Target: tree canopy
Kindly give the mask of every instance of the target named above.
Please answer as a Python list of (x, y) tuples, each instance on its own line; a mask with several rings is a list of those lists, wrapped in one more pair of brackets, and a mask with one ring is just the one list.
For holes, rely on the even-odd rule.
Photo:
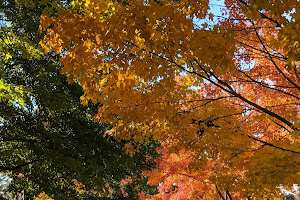
[(279, 195), (278, 185), (290, 186), (294, 183), (299, 184), (300, 177), (299, 108), (300, 73), (299, 20), (300, 3), (296, 0), (287, 1), (273, 0), (224, 0), (223, 16), (217, 16), (209, 9), (213, 3), (208, 0), (138, 0), (113, 1), (105, 0), (72, 1), (72, 8), (58, 13), (57, 17), (52, 17), (47, 14), (42, 14), (40, 30), (48, 32), (41, 44), (45, 51), (53, 51), (62, 55), (60, 61), (63, 65), (62, 73), (67, 74), (69, 82), (79, 82), (85, 92), (81, 97), (82, 104), (87, 105), (89, 101), (100, 104), (95, 120), (110, 123), (114, 127), (106, 132), (120, 141), (133, 140), (126, 147), (129, 154), (136, 152), (138, 144), (153, 138), (164, 142), (172, 151), (177, 152), (182, 148), (191, 153), (192, 158), (190, 170), (203, 170), (207, 163), (213, 163), (207, 179), (217, 184), (220, 190), (239, 193), (240, 198), (252, 197), (260, 199), (266, 196), (272, 198)]
[[(107, 123), (95, 123), (93, 119), (100, 104), (90, 104), (83, 106), (80, 101), (80, 96), (84, 94), (79, 82), (68, 84), (66, 75), (60, 74), (62, 66), (57, 60), (62, 56), (53, 52), (44, 53), (39, 43), (45, 34), (38, 30), (40, 22), (40, 17), (43, 12), (56, 16), (57, 11), (67, 9), (69, 4), (63, 1), (1, 1), (0, 53), (0, 124), (0, 170), (12, 179), (8, 187), (8, 191), (15, 195), (24, 194), (27, 198), (32, 199), (41, 193), (40, 199), (47, 194), (55, 199), (101, 199), (119, 198), (123, 199), (124, 195), (131, 199), (137, 198), (138, 191), (154, 193), (156, 188), (146, 186), (147, 179), (141, 172), (155, 166), (153, 159), (158, 156), (155, 151), (158, 146), (159, 142), (142, 143), (139, 147), (140, 151), (133, 156), (127, 155), (123, 149), (126, 144), (132, 142), (127, 140), (118, 143), (115, 139), (109, 136), (104, 136), (105, 131), (110, 129), (111, 125)], [(130, 182), (122, 183), (122, 179), (130, 179)]]

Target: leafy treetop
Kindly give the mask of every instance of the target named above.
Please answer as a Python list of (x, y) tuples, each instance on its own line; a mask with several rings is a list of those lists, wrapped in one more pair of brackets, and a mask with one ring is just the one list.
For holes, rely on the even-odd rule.
[[(79, 81), (85, 93), (81, 98), (83, 105), (90, 101), (102, 104), (94, 119), (109, 122), (115, 126), (106, 133), (114, 136), (118, 141), (131, 139), (134, 144), (146, 141), (152, 136), (156, 139), (163, 140), (176, 151), (182, 148), (193, 152), (193, 163), (190, 167), (196, 171), (205, 166), (208, 161), (215, 160), (215, 165), (220, 169), (210, 174), (209, 180), (217, 184), (222, 190), (237, 191), (243, 196), (277, 196), (279, 184), (288, 185), (299, 182), (300, 153), (299, 132), (299, 92), (300, 88), (299, 57), (299, 35), (295, 32), (299, 25), (299, 2), (295, 0), (286, 3), (281, 1), (225, 0), (224, 16), (214, 16), (209, 10), (211, 1), (205, 0), (191, 1), (187, 0), (175, 1), (122, 1), (88, 0), (84, 1), (74, 1), (72, 9), (61, 12), (54, 18), (44, 13), (41, 19), (41, 30), (47, 30), (47, 34), (41, 43), (46, 51), (51, 50), (64, 55), (60, 60), (64, 67), (61, 72), (68, 74), (70, 82)], [(128, 153), (136, 151), (133, 145), (126, 145)], [(221, 20), (213, 22), (217, 18)]]

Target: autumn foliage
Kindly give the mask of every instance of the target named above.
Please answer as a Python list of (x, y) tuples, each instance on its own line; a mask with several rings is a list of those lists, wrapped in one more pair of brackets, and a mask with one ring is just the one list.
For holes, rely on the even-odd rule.
[(195, 197), (201, 198), (205, 196), (206, 198), (210, 197), (212, 199), (216, 198), (215, 188), (214, 184), (209, 182), (208, 178), (211, 171), (209, 164), (206, 168), (207, 170), (202, 171), (200, 170), (192, 172), (189, 168), (189, 166), (192, 161), (192, 153), (187, 151), (183, 149), (178, 152), (178, 154), (174, 153), (168, 153), (168, 150), (165, 148), (158, 151), (163, 155), (157, 161), (157, 167), (151, 171), (145, 172), (146, 175), (150, 177), (148, 184), (153, 185), (158, 185), (158, 195), (148, 195), (140, 194), (140, 199), (191, 199)]
[(240, 198), (251, 197), (261, 199), (268, 197), (273, 199), (279, 195), (279, 184), (289, 187), (294, 183), (300, 183), (300, 152), (299, 133), (300, 125), (299, 116), (300, 64), (299, 30), (300, 18), (298, 12), (300, 5), (298, 1), (263, 0), (259, 1), (225, 0), (224, 16), (216, 16), (209, 10), (211, 2), (207, 0), (123, 1), (88, 0), (72, 2), (72, 9), (61, 12), (55, 17), (44, 14), (41, 21), (41, 31), (48, 31), (41, 44), (47, 52), (51, 50), (64, 55), (60, 60), (64, 66), (62, 73), (68, 74), (69, 83), (76, 81), (80, 83), (85, 93), (81, 98), (83, 104), (90, 102), (102, 104), (95, 119), (112, 124), (113, 128), (106, 133), (120, 140), (132, 140), (126, 146), (128, 153), (133, 154), (139, 150), (138, 144), (152, 137), (157, 140), (165, 141), (170, 151), (158, 161), (158, 168), (149, 173), (151, 184), (158, 184), (159, 193), (157, 199), (175, 199), (183, 194), (190, 198), (213, 198), (219, 191), (238, 194)]
[(33, 200), (54, 200), (52, 198), (48, 197), (45, 193), (41, 193), (42, 194), (38, 194), (40, 195), (38, 196)]

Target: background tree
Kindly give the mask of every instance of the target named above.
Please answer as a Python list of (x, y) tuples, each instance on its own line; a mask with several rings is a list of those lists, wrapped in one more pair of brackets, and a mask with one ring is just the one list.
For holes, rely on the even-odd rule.
[[(80, 83), (76, 81), (71, 85), (67, 83), (66, 76), (59, 73), (63, 66), (58, 63), (59, 55), (53, 52), (43, 53), (38, 43), (45, 33), (38, 32), (40, 17), (43, 11), (53, 15), (59, 10), (65, 9), (69, 5), (67, 1), (6, 1), (1, 1), (1, 18), (0, 46), (1, 56), (0, 63), (1, 69), (0, 108), (1, 112), (0, 141), (1, 145), (0, 154), (0, 170), (13, 179), (7, 190), (15, 194), (23, 193), (29, 200), (43, 191), (54, 199), (109, 198), (124, 198), (124, 195), (133, 200), (139, 191), (155, 192), (154, 187), (146, 187), (147, 179), (141, 174), (142, 170), (149, 169), (155, 165), (152, 158), (156, 156), (155, 150), (158, 145), (154, 140), (149, 144), (144, 143), (140, 146), (140, 152), (131, 157), (124, 152), (123, 148), (129, 141), (116, 142), (116, 140), (108, 136), (104, 137), (104, 131), (112, 127), (106, 123), (95, 123), (93, 118), (101, 104), (90, 104), (83, 106), (80, 102), (80, 97), (83, 93)], [(121, 179), (131, 177), (132, 181), (124, 185), (120, 185)]]

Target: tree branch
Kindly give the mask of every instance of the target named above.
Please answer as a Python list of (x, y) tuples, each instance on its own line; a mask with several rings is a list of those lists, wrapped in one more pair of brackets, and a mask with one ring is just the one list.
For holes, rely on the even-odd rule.
[(22, 168), (23, 167), (24, 167), (37, 162), (41, 160), (39, 159), (35, 160), (27, 162), (26, 162), (22, 164), (10, 167), (2, 166), (0, 166), (0, 170), (6, 170), (11, 171)]
[[(284, 74), (284, 73), (278, 66), (274, 60), (272, 56), (266, 47), (264, 42), (262, 40), (260, 36), (257, 31), (257, 29), (254, 29), (257, 37), (258, 37), (259, 40), (265, 50), (267, 54), (270, 58), (270, 60), (278, 71), (281, 73), (284, 78), (298, 89), (300, 90), (300, 87)], [(252, 21), (253, 27), (255, 27), (255, 25)]]
[(287, 149), (273, 145), (274, 144), (269, 143), (254, 137), (247, 134), (247, 137), (254, 140), (264, 144), (268, 146), (275, 147), (273, 148), (279, 149), (283, 151), (286, 151), (297, 154), (300, 154), (300, 152), (292, 150)]
[[(280, 23), (277, 21), (267, 16), (261, 12), (259, 12), (260, 16), (265, 19), (267, 19), (272, 22), (276, 24), (276, 27), (281, 27)], [(249, 6), (248, 3), (242, 0), (237, 0), (245, 6)]]
[(294, 95), (279, 89), (272, 87), (271, 87), (267, 84), (257, 81), (243, 71), (238, 69), (235, 69), (238, 71), (245, 75), (245, 76), (251, 80), (250, 82), (259, 84), (260, 85), (263, 87), (268, 88), (268, 89), (277, 91), (293, 97), (299, 100), (300, 100), (300, 98)]
[[(167, 58), (156, 53), (150, 50), (149, 54), (155, 55), (155, 56), (175, 65), (176, 66), (181, 69), (188, 73), (193, 74), (200, 77), (204, 79), (223, 90), (224, 91), (238, 98), (244, 102), (252, 106), (260, 111), (269, 115), (277, 119), (287, 125), (292, 129), (295, 130), (299, 130), (296, 128), (291, 126), (293, 125), (293, 124), (284, 118), (273, 112), (267, 109), (262, 107), (255, 103), (247, 99), (240, 94), (233, 90), (233, 88), (227, 83), (220, 79), (212, 72), (207, 72), (200, 64), (195, 57), (194, 61), (196, 62), (196, 63), (203, 71), (207, 76), (207, 77), (195, 71), (191, 71), (180, 65), (174, 61)], [(210, 79), (209, 75), (213, 76), (217, 79), (218, 83)], [(124, 41), (127, 43), (136, 47), (139, 47), (133, 43), (129, 41)], [(145, 51), (145, 49), (141, 48), (141, 50)]]

